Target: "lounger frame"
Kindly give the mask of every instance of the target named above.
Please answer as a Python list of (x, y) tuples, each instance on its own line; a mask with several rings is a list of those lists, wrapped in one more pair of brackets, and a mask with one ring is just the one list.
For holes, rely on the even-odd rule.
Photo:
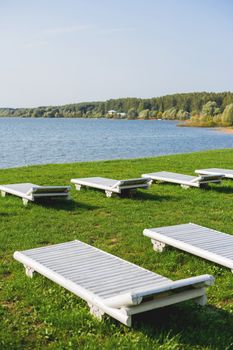
[(49, 199), (56, 198), (64, 198), (68, 200), (70, 199), (70, 186), (39, 186), (32, 184), (24, 184), (27, 185), (31, 185), (30, 190), (26, 193), (20, 191), (16, 189), (10, 188), (11, 185), (0, 185), (1, 196), (4, 197), (9, 194), (12, 195), (18, 196), (18, 197), (22, 198), (23, 203), (26, 207), (29, 201), (34, 201), (38, 199), (42, 199), (49, 198)]
[[(206, 301), (205, 287), (213, 284), (214, 280), (212, 276), (208, 275), (203, 275), (180, 280), (174, 282), (162, 276), (155, 275), (166, 281), (159, 284), (135, 291), (131, 291), (129, 281), (129, 290), (121, 294), (106, 298), (102, 298), (98, 295), (94, 294), (92, 290), (83, 287), (82, 285), (72, 281), (72, 273), (75, 273), (76, 268), (64, 263), (63, 275), (55, 270), (50, 268), (52, 260), (56, 258), (56, 254), (52, 252), (48, 255), (47, 262), (41, 263), (37, 261), (23, 252), (15, 252), (13, 257), (25, 266), (27, 276), (33, 277), (34, 271), (39, 273), (82, 298), (87, 302), (90, 308), (90, 312), (100, 320), (105, 313), (116, 319), (124, 324), (128, 326), (132, 326), (132, 316), (136, 314), (192, 299), (200, 305), (205, 305)], [(118, 258), (91, 246), (85, 245), (99, 252), (104, 258), (108, 257), (120, 264), (124, 264), (132, 269), (139, 269), (147, 273), (154, 274), (147, 270), (140, 268), (136, 265), (129, 263), (122, 259)], [(90, 266), (88, 262), (88, 257), (84, 258), (84, 267), (85, 278), (89, 281), (88, 276), (91, 267), (92, 275), (98, 274), (98, 263), (92, 261)], [(85, 244), (79, 241), (75, 241), (59, 244), (64, 251), (66, 244)], [(64, 276), (64, 271), (71, 268), (69, 279)], [(95, 286), (95, 280), (94, 282), (91, 277), (90, 282)], [(103, 292), (109, 285), (103, 285)], [(120, 282), (118, 273), (117, 279), (118, 283), (117, 288)], [(67, 253), (70, 259), (70, 252), (68, 249)], [(111, 267), (108, 273), (111, 277)], [(112, 281), (114, 281), (114, 274), (112, 274)], [(78, 264), (77, 268), (82, 269)], [(34, 251), (38, 248), (31, 250), (29, 251)]]
[(232, 169), (216, 168), (210, 168), (206, 169), (199, 169), (194, 172), (200, 175), (221, 175), (225, 178), (233, 179), (233, 171)]
[[(229, 243), (231, 240), (231, 246), (233, 246), (233, 236), (195, 224), (189, 222), (189, 224), (170, 226), (170, 227), (146, 229), (143, 232), (143, 234), (151, 239), (152, 244), (155, 251), (162, 252), (166, 246), (170, 246), (192, 254), (205, 259), (226, 267), (231, 269), (233, 274), (233, 258), (227, 257), (224, 253), (228, 252), (230, 248)], [(180, 233), (179, 239), (166, 235), (166, 229), (168, 233), (170, 229), (174, 232)], [(187, 237), (189, 231), (190, 238), (190, 242), (186, 242), (182, 241), (182, 231), (185, 226), (185, 234)], [(218, 235), (214, 242), (208, 242), (208, 231), (210, 236), (212, 231)], [(216, 247), (220, 247), (220, 251), (222, 248), (222, 255), (214, 250)], [(200, 246), (195, 245), (195, 241), (192, 245), (192, 240), (196, 239)], [(164, 233), (157, 232), (164, 229)], [(195, 232), (199, 235), (195, 238)], [(211, 247), (215, 248), (211, 252)], [(228, 240), (226, 243), (226, 239)]]
[[(171, 172), (160, 172), (156, 173), (152, 173), (142, 174), (142, 177), (152, 178), (152, 181), (165, 182), (179, 184), (182, 188), (187, 189), (191, 187), (195, 187), (200, 188), (208, 187), (209, 183), (212, 183), (219, 184), (224, 176), (220, 174), (212, 175), (205, 175), (195, 176), (197, 177)], [(190, 180), (185, 180), (186, 176), (190, 178)], [(181, 179), (183, 175), (184, 179)]]
[[(103, 190), (105, 191), (106, 197), (121, 196), (127, 195), (130, 196), (134, 194), (138, 188), (144, 189), (148, 189), (150, 187), (151, 183), (151, 179), (148, 178), (143, 181), (142, 182), (142, 178), (138, 178), (125, 180), (116, 180), (99, 177), (95, 178), (81, 178), (71, 179), (71, 182), (74, 183), (77, 190), (80, 191), (82, 186), (86, 187), (87, 188), (93, 188)], [(114, 182), (114, 186), (109, 186), (104, 184), (105, 180)], [(91, 181), (95, 179), (101, 180), (102, 178), (102, 183), (96, 183), (95, 181)]]

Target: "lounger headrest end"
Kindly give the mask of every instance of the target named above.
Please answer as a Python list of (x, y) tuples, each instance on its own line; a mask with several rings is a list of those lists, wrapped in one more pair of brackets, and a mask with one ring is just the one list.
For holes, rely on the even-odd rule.
[(210, 275), (206, 274), (208, 275), (203, 275), (206, 276), (206, 285), (210, 286), (214, 285), (215, 281), (215, 280), (214, 276)]

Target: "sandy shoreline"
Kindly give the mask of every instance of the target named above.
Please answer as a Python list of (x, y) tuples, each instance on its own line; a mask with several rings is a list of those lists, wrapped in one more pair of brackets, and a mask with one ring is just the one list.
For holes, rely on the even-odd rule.
[(184, 121), (184, 122), (177, 125), (178, 126), (182, 127), (186, 127), (203, 128), (208, 128), (213, 130), (216, 131), (216, 130), (222, 132), (226, 134), (232, 134), (233, 136), (233, 127), (223, 127), (213, 126), (197, 125), (193, 124), (188, 121)]
[(233, 128), (221, 127), (220, 127), (216, 129), (224, 133), (229, 134), (233, 134)]

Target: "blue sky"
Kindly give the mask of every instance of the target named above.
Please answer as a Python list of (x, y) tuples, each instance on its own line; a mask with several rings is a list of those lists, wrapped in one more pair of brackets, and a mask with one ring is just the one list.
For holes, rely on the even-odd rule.
[(58, 105), (83, 101), (94, 101), (122, 97), (150, 97), (181, 92), (204, 91), (233, 91), (233, 19), (233, 1), (229, 0), (78, 0), (52, 0), (28, 1), (0, 0), (0, 107), (27, 107), (45, 105)]

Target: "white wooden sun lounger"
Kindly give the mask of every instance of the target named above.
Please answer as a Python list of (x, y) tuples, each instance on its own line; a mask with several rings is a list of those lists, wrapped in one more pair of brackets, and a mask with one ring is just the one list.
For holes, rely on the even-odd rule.
[(195, 173), (202, 175), (222, 175), (226, 178), (228, 178), (233, 179), (233, 171), (232, 169), (214, 168), (207, 168), (209, 169), (204, 169), (196, 170)]
[(134, 193), (138, 188), (147, 189), (148, 189), (151, 183), (151, 179), (147, 178), (139, 178), (123, 180), (116, 180), (107, 178), (99, 177), (90, 177), (88, 178), (81, 178), (71, 179), (71, 182), (75, 184), (77, 190), (80, 190), (82, 185), (83, 186), (90, 187), (103, 190), (105, 191), (107, 197), (112, 197), (114, 193), (115, 194), (119, 195), (130, 194)]
[(14, 253), (14, 258), (25, 265), (27, 275), (32, 278), (34, 270), (41, 274), (87, 301), (92, 314), (99, 318), (105, 313), (111, 316), (126, 325), (131, 327), (132, 315), (188, 300), (192, 299), (203, 306), (206, 302), (205, 287), (214, 283), (214, 278), (210, 275), (202, 275), (185, 279), (174, 281), (145, 269), (77, 240), (69, 242)]
[(55, 198), (61, 198), (70, 199), (69, 190), (70, 192), (70, 186), (40, 186), (30, 183), (21, 183), (17, 184), (13, 184), (1, 185), (0, 186), (1, 195), (5, 198), (6, 194), (11, 194), (22, 198), (24, 205), (27, 205), (28, 201), (35, 201), (36, 199)]
[(166, 245), (169, 245), (184, 251), (195, 255), (211, 261), (229, 268), (230, 268), (233, 273), (233, 235), (228, 234), (191, 223), (185, 224), (147, 229), (143, 231), (143, 235), (150, 237), (155, 251), (163, 251)]
[(142, 177), (150, 178), (153, 180), (163, 182), (167, 182), (171, 183), (180, 184), (182, 188), (197, 187), (205, 187), (210, 183), (220, 183), (223, 177), (224, 176), (219, 174), (215, 175), (208, 175), (194, 176), (186, 175), (172, 172), (160, 171), (162, 172), (157, 172), (153, 173), (143, 174)]

